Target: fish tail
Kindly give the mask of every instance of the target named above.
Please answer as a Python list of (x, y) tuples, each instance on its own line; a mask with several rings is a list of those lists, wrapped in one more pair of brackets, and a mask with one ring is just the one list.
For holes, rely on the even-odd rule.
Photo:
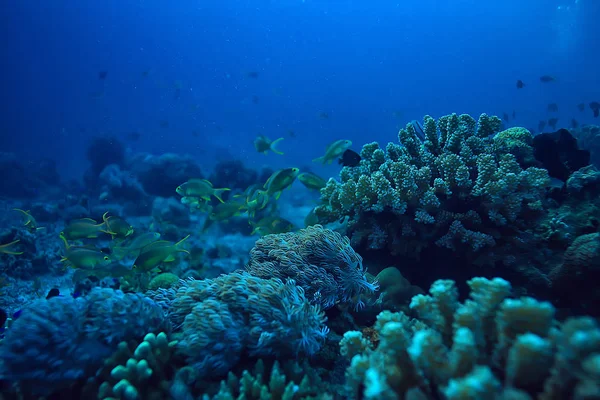
[(228, 188), (222, 188), (220, 189), (214, 189), (213, 196), (218, 199), (221, 203), (224, 203), (224, 201), (222, 198), (223, 193), (227, 191), (228, 191), (232, 190)]
[(281, 155), (285, 154), (276, 148), (277, 144), (284, 140), (284, 138), (283, 137), (275, 140), (271, 143), (270, 148), (274, 153)]
[(2, 253), (12, 255), (20, 255), (24, 253), (22, 252), (17, 252), (10, 250), (9, 251), (10, 245), (11, 246), (19, 242), (20, 240), (18, 240), (18, 239), (6, 244), (0, 245), (0, 253)]
[(325, 164), (326, 164), (326, 160), (324, 156), (323, 157), (319, 157), (312, 160), (314, 162)]

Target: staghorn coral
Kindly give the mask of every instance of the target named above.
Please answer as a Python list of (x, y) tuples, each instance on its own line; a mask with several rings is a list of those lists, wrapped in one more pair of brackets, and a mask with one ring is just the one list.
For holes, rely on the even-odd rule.
[(550, 181), (546, 170), (533, 167), (522, 168), (532, 162), (531, 134), (527, 130), (514, 128), (499, 133), (500, 119), (482, 114), (477, 122), (468, 115), (451, 114), (436, 121), (427, 115), (424, 120), (425, 142), (419, 143), (412, 123), (398, 133), (400, 144), (389, 143), (384, 151), (377, 143), (366, 144), (361, 151), (362, 162), (356, 168), (344, 167), (340, 174), (340, 182), (331, 178), (321, 192), (321, 204), (315, 210), (321, 221), (326, 222), (347, 218), (353, 245), (357, 245), (374, 231), (379, 232), (377, 242), (380, 249), (385, 243), (393, 253), (416, 257), (427, 247), (435, 245), (464, 253), (481, 263), (491, 264), (496, 261), (494, 253), (483, 251), (493, 247), (511, 245), (511, 238), (517, 237), (531, 225), (536, 213), (542, 211), (542, 201), (546, 187)]
[(92, 375), (103, 365), (104, 359), (116, 349), (119, 342), (142, 338), (148, 330), (159, 331), (169, 329), (169, 324), (164, 318), (160, 308), (149, 299), (139, 294), (125, 294), (116, 290), (95, 288), (84, 298), (56, 297), (36, 301), (22, 311), (22, 315), (12, 324), (0, 346), (0, 378), (18, 382), (24, 391), (33, 391), (37, 393), (49, 393), (57, 389), (68, 385), (81, 378)]
[(266, 235), (257, 241), (250, 254), (250, 260), (246, 268), (250, 274), (263, 278), (275, 277), (283, 280), (288, 279), (294, 279), (297, 284), (302, 287), (309, 299), (325, 308), (329, 308), (339, 302), (346, 303), (354, 303), (358, 309), (362, 307), (361, 293), (371, 293), (377, 290), (377, 285), (367, 281), (361, 258), (350, 245), (348, 238), (319, 225), (314, 225), (296, 232), (270, 235)]
[(324, 325), (326, 318), (318, 305), (311, 305), (305, 297), (303, 289), (290, 280), (285, 283), (278, 279), (263, 279), (244, 272), (235, 272), (213, 279), (180, 281), (180, 287), (151, 293), (167, 310), (171, 321), (180, 331), (177, 349), (195, 369), (200, 377), (223, 376), (245, 355), (251, 356), (313, 354), (317, 352), (329, 329)]
[(600, 394), (600, 388), (597, 383), (598, 371), (596, 362), (600, 356), (600, 327), (592, 318), (571, 318), (560, 325), (554, 318), (555, 309), (551, 304), (526, 297), (518, 299), (507, 298), (511, 290), (510, 284), (502, 279), (475, 278), (467, 282), (471, 289), (470, 298), (461, 304), (453, 281), (439, 280), (432, 285), (429, 295), (414, 296), (411, 306), (422, 320), (412, 320), (404, 314), (385, 311), (379, 314), (375, 326), (381, 341), (375, 350), (358, 332), (346, 333), (340, 344), (351, 361), (346, 373), (348, 390), (352, 398), (379, 399), (398, 399), (414, 396), (425, 399), (443, 398), (452, 399), (507, 399), (511, 398), (548, 400), (571, 398), (597, 398)]

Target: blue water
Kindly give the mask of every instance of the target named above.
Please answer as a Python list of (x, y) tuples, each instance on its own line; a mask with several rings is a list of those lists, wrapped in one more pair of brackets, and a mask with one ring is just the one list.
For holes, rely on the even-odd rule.
[[(589, 108), (581, 114), (575, 105), (600, 99), (598, 28), (594, 23), (600, 13), (600, 3), (593, 0), (469, 1), (341, 1), (291, 0), (269, 1), (132, 1), (74, 2), (59, 0), (51, 2), (18, 1), (5, 5), (0, 17), (3, 61), (0, 77), (2, 108), (0, 148), (32, 161), (46, 156), (57, 160), (64, 178), (79, 178), (87, 165), (85, 150), (91, 137), (111, 135), (124, 138), (133, 131), (141, 133), (140, 141), (129, 143), (133, 151), (191, 153), (208, 170), (217, 158), (240, 158), (250, 166), (304, 166), (323, 153), (326, 144), (337, 139), (352, 139), (357, 151), (366, 141), (394, 141), (398, 127), (428, 114), (435, 117), (450, 113), (516, 114), (516, 120), (507, 123), (535, 128), (540, 119), (548, 119), (547, 103), (559, 104), (559, 125), (568, 126), (571, 117), (583, 124), (594, 122)], [(251, 142), (260, 133), (273, 138), (286, 137), (281, 147), (286, 157), (257, 155)], [(548, 84), (539, 83), (539, 75), (554, 75), (558, 81)], [(516, 79), (524, 80), (526, 87), (517, 91)], [(99, 71), (107, 71), (106, 79), (99, 80)], [(337, 171), (315, 167), (324, 174)], [(168, 121), (168, 127), (160, 127), (160, 121)], [(257, 78), (247, 76), (257, 71)]]

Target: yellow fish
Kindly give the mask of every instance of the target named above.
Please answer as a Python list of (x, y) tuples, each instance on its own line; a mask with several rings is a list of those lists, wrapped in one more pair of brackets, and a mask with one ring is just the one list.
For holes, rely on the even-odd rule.
[(189, 181), (182, 184), (176, 188), (176, 192), (183, 197), (195, 197), (203, 199), (209, 201), (211, 195), (218, 199), (222, 203), (224, 202), (222, 198), (222, 194), (226, 191), (231, 190), (228, 188), (214, 188), (211, 182), (207, 180), (203, 179), (190, 179)]
[(134, 263), (133, 268), (136, 272), (148, 272), (153, 270), (159, 266), (162, 262), (170, 262), (175, 260), (175, 254), (179, 252), (190, 254), (187, 250), (181, 248), (181, 244), (190, 236), (188, 235), (177, 243), (173, 243), (169, 241), (157, 241), (150, 244), (143, 248), (140, 252)]
[(319, 162), (323, 164), (327, 164), (332, 162), (337, 159), (348, 149), (352, 146), (352, 141), (348, 140), (338, 140), (327, 146), (324, 156), (314, 159), (313, 162)]
[(106, 229), (104, 232), (111, 235), (113, 239), (118, 238), (125, 238), (129, 236), (134, 233), (134, 228), (128, 223), (123, 219), (117, 216), (107, 216), (108, 212), (103, 215), (103, 220), (106, 225)]
[(271, 175), (265, 184), (264, 188), (267, 194), (274, 197), (277, 200), (280, 196), (282, 191), (291, 186), (293, 182), (294, 182), (300, 171), (298, 168), (286, 168), (275, 172)]
[(23, 254), (23, 252), (17, 251), (16, 252), (15, 245), (21, 240), (17, 240), (1, 245), (0, 246), (0, 253), (4, 254), (13, 255), (19, 255)]
[(326, 186), (326, 181), (318, 175), (308, 172), (303, 172), (298, 175), (297, 178), (303, 185), (309, 189), (316, 190), (320, 190)]
[(263, 135), (259, 135), (254, 141), (254, 146), (256, 150), (260, 153), (267, 154), (269, 150), (276, 154), (283, 155), (284, 153), (280, 151), (276, 148), (276, 145), (281, 142), (285, 138), (279, 138), (273, 141), (267, 137)]
[(112, 259), (108, 255), (97, 249), (91, 246), (70, 246), (67, 241), (64, 235), (60, 235), (60, 237), (63, 241), (65, 245), (65, 254), (60, 261), (68, 263), (72, 267), (81, 269), (92, 270), (107, 266), (112, 263)]
[(257, 233), (261, 235), (261, 236), (269, 234), (276, 234), (288, 232), (295, 229), (294, 224), (289, 221), (283, 218), (279, 217), (266, 217), (255, 223), (249, 222), (253, 227), (252, 235)]
[(90, 218), (85, 218), (72, 221), (67, 225), (61, 233), (61, 235), (65, 237), (65, 239), (72, 240), (90, 238), (98, 238), (101, 234), (106, 233), (106, 224), (107, 223), (103, 222), (99, 224), (94, 220)]
[(19, 212), (23, 214), (23, 218), (24, 226), (25, 226), (32, 231), (36, 231), (41, 229), (45, 229), (42, 227), (38, 227), (37, 223), (35, 219), (30, 213), (30, 211), (25, 211), (21, 209), (16, 208), (12, 210)]

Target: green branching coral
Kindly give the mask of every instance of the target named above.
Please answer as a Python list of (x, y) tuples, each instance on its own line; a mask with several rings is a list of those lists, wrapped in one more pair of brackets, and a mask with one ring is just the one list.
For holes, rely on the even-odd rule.
[(413, 396), (425, 399), (442, 397), (449, 399), (506, 399), (510, 398), (547, 400), (571, 398), (597, 398), (600, 394), (599, 376), (600, 344), (600, 326), (590, 318), (573, 318), (559, 324), (554, 318), (555, 310), (551, 304), (526, 297), (515, 299), (508, 298), (511, 290), (510, 284), (502, 279), (475, 278), (467, 282), (471, 289), (470, 298), (463, 303), (458, 302), (458, 294), (453, 280), (438, 280), (431, 286), (430, 295), (414, 296), (410, 307), (419, 315), (420, 320), (412, 320), (404, 314), (385, 311), (379, 314), (375, 327), (380, 340), (376, 349), (357, 332), (347, 332), (340, 344), (343, 353), (352, 361), (346, 373), (348, 391), (353, 398), (377, 399), (398, 399)]
[[(376, 248), (385, 242), (395, 253), (414, 254), (433, 243), (445, 248), (474, 252), (497, 244), (495, 232), (499, 229), (521, 230), (527, 223), (526, 218), (542, 208), (541, 199), (550, 180), (546, 170), (529, 166), (532, 161), (531, 133), (523, 128), (513, 128), (499, 133), (500, 119), (482, 114), (476, 122), (470, 115), (451, 115), (442, 117), (437, 121), (427, 115), (423, 123), (426, 140), (421, 144), (411, 123), (398, 134), (400, 144), (389, 143), (384, 151), (377, 143), (366, 144), (361, 151), (362, 162), (356, 167), (344, 167), (340, 174), (340, 182), (331, 178), (321, 192), (322, 203), (314, 210), (323, 223), (348, 218), (353, 244), (367, 238), (369, 247)], [(387, 241), (373, 240), (370, 236), (379, 229), (388, 237)], [(397, 242), (406, 243), (404, 247)]]

